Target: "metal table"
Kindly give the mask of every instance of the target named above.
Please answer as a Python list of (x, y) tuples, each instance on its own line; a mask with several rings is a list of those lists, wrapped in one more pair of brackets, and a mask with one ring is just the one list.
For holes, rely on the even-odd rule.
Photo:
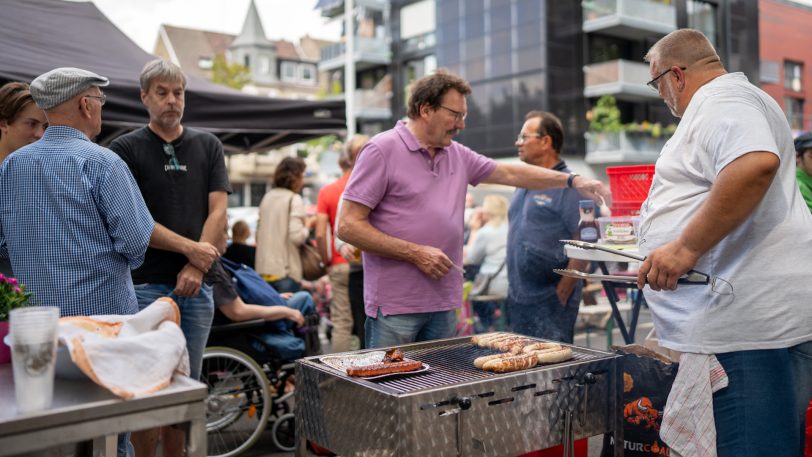
[(41, 451), (65, 444), (88, 442), (87, 454), (95, 456), (115, 456), (117, 434), (173, 424), (185, 424), (187, 438), (187, 456), (202, 457), (206, 455), (205, 402), (207, 390), (205, 385), (185, 377), (176, 377), (169, 387), (150, 395), (125, 401), (89, 380), (76, 380), (56, 379), (52, 407), (44, 411), (23, 415), (17, 414), (12, 369), (11, 364), (0, 365), (0, 456), (10, 456), (24, 453)]
[[(634, 299), (632, 306), (632, 316), (628, 328), (626, 326), (618, 307), (618, 297), (616, 288), (636, 288), (633, 284), (620, 283), (611, 281), (601, 281), (601, 283), (611, 306), (614, 319), (626, 344), (633, 344), (640, 308), (643, 302), (643, 292), (639, 290)], [(634, 262), (632, 259), (611, 253), (603, 251), (591, 249), (583, 249), (575, 246), (565, 245), (565, 253), (570, 258), (595, 262), (604, 276), (610, 274), (606, 266), (606, 262), (621, 262), (625, 263)], [(633, 253), (637, 253), (637, 248), (629, 248), (628, 252)]]

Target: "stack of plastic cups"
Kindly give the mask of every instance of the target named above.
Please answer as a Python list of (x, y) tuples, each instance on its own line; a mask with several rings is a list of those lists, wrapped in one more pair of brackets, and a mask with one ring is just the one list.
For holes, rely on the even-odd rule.
[(50, 408), (53, 396), (57, 341), (58, 333), (59, 307), (28, 307), (10, 311), (10, 328), (12, 361), (17, 409), (21, 414), (39, 411)]

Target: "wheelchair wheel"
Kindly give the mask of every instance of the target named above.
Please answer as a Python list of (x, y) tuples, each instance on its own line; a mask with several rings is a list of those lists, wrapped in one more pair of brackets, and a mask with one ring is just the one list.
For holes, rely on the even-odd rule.
[(250, 357), (244, 353), (230, 348), (220, 347), (210, 347), (205, 350), (203, 358), (202, 379), (208, 386), (208, 396), (206, 402), (207, 421), (206, 425), (209, 456), (228, 457), (235, 456), (250, 448), (259, 438), (266, 426), (272, 408), (268, 381), (260, 366)]
[(295, 448), (295, 422), (293, 413), (289, 413), (281, 416), (275, 421), (273, 423), (271, 432), (273, 444), (281, 451), (292, 452)]

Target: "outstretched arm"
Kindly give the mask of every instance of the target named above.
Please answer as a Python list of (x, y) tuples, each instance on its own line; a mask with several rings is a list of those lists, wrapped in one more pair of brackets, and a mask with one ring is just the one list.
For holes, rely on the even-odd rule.
[[(567, 188), (570, 174), (536, 166), (501, 163), (497, 163), (496, 169), (482, 182), (508, 185), (516, 187), (539, 190), (553, 188)], [(582, 177), (577, 175), (572, 181), (572, 187), (580, 193), (583, 197), (591, 199), (598, 205), (606, 204), (611, 207), (611, 194), (602, 182)]]

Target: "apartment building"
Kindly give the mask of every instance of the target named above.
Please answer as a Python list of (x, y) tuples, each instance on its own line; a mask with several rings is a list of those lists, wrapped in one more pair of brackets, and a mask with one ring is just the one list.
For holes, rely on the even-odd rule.
[(759, 25), (761, 66), (760, 79), (762, 88), (775, 99), (784, 110), (791, 127), (796, 135), (812, 129), (812, 108), (806, 100), (812, 100), (812, 27), (812, 7), (796, 2), (785, 0), (759, 0)]

